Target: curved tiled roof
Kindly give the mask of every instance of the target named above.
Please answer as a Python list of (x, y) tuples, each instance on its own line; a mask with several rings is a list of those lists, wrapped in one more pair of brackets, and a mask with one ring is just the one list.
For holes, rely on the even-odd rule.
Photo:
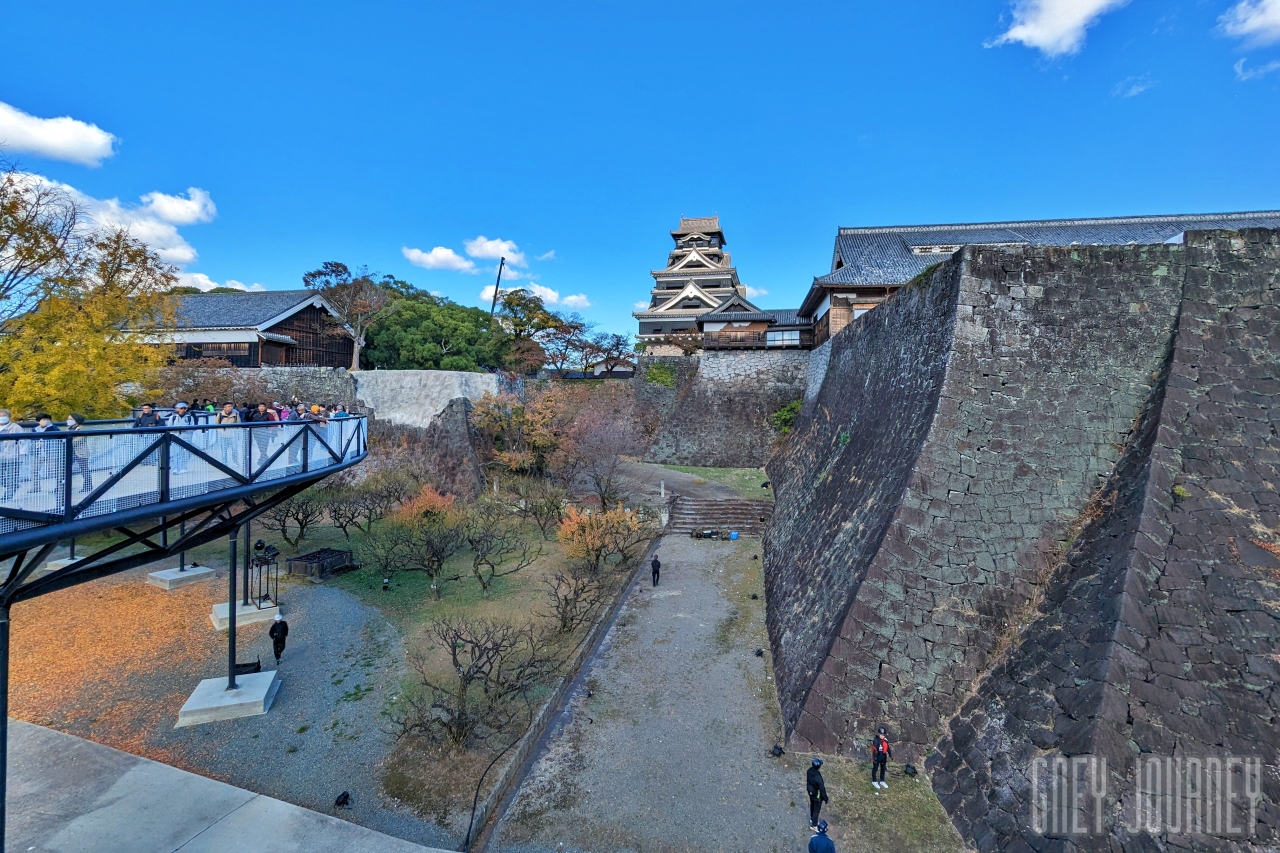
[(708, 235), (719, 234), (723, 236), (717, 216), (708, 217), (681, 218), (679, 229), (670, 233), (674, 236), (695, 233), (700, 233)]

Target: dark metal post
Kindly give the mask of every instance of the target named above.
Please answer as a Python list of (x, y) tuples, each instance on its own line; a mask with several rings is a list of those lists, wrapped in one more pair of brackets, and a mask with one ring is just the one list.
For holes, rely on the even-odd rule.
[(72, 481), (73, 471), (74, 445), (68, 432), (68, 436), (65, 440), (64, 457), (64, 471), (65, 481), (63, 489), (64, 505), (64, 517), (68, 522), (74, 518), (73, 507), (73, 498), (74, 490)]
[(250, 605), (250, 562), (251, 558), (250, 535), (251, 524), (247, 523), (243, 526), (244, 534), (244, 542), (243, 544), (244, 552), (242, 560), (243, 564), (243, 603), (246, 608)]
[(0, 606), (0, 853), (3, 853), (6, 825), (7, 764), (8, 750), (8, 700), (10, 625), (10, 605), (6, 603)]
[[(496, 310), (496, 304), (500, 290), (500, 285), (502, 273), (505, 263), (505, 257), (501, 257), (499, 269), (497, 275), (497, 279), (495, 283), (495, 287), (494, 294), (491, 306), (491, 318), (493, 317)], [(492, 329), (490, 333), (492, 334)]]
[[(181, 572), (185, 572), (185, 550), (182, 550), (179, 555), (180, 560), (179, 571)], [(185, 518), (180, 520), (180, 539), (185, 536)]]
[(239, 529), (234, 529), (229, 536), (229, 561), (228, 580), (229, 584), (228, 605), (228, 684), (226, 689), (231, 690), (239, 689), (235, 677), (236, 649), (236, 611), (237, 607), (236, 580), (237, 573), (236, 564), (236, 552)]

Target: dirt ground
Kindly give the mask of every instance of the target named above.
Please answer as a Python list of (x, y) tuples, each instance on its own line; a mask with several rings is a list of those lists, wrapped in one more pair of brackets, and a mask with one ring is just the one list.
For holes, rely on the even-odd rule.
[(667, 536), (658, 548), (663, 567), (661, 585), (639, 584), (589, 671), (585, 690), (572, 700), (572, 720), (555, 735), (523, 785), (495, 835), (496, 848), (506, 851), (591, 850), (680, 851), (689, 850), (778, 851), (802, 849), (809, 839), (802, 757), (769, 755), (781, 734), (768, 657), (757, 657), (754, 650), (767, 647), (764, 620), (758, 539), (722, 543)]
[[(167, 592), (146, 584), (144, 568), (50, 594), (13, 607), (10, 715), (339, 817), (428, 846), (455, 847), (452, 837), (429, 820), (420, 819), (381, 795), (380, 774), (394, 744), (381, 715), (387, 697), (398, 689), (404, 661), (399, 636), (380, 614), (345, 591), (306, 582), (281, 584), (282, 609), (291, 629), (281, 668), (282, 686), (268, 715), (174, 729), (178, 711), (200, 679), (226, 676), (226, 634), (213, 629), (209, 617), (212, 604), (227, 595), (225, 569), (213, 580)], [(265, 669), (275, 668), (266, 624), (239, 626), (237, 659), (243, 662), (261, 658)], [(336, 795), (349, 790), (353, 805), (334, 810)]]

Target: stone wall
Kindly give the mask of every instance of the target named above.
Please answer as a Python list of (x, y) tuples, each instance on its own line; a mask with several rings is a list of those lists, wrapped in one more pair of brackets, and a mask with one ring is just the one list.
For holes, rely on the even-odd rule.
[[(642, 410), (652, 412), (660, 421), (659, 431), (645, 458), (659, 463), (729, 467), (753, 467), (765, 464), (777, 439), (768, 417), (783, 406), (803, 396), (809, 359), (807, 350), (746, 350), (742, 351), (708, 351), (697, 357), (640, 357), (634, 381)], [(660, 364), (675, 377), (675, 386), (669, 388), (652, 380), (649, 368)]]
[(339, 403), (350, 405), (359, 404), (353, 375), (344, 368), (306, 367), (260, 367), (255, 372), (264, 379), (275, 400), (285, 403), (294, 398), (307, 402), (324, 404)]
[[(1151, 839), (1130, 839), (1115, 817), (1133, 802), (1122, 768), (1131, 755), (1213, 748), (1274, 763), (1278, 746), (1276, 583), (1280, 561), (1250, 541), (1276, 542), (1280, 451), (1277, 435), (1280, 241), (1275, 232), (1188, 235), (1186, 246), (965, 249), (921, 285), (905, 289), (832, 340), (826, 376), (801, 413), (795, 435), (768, 466), (778, 503), (764, 549), (769, 628), (785, 722), (793, 746), (863, 755), (873, 727), (887, 725), (901, 760), (930, 754), (936, 788), (963, 835), (981, 850), (1046, 850), (1047, 838), (1028, 834), (1026, 762), (1048, 750), (1105, 755), (1116, 769), (1107, 838), (1054, 849), (1156, 850)], [(1272, 805), (1268, 833), (1280, 822)], [(1269, 801), (1280, 799), (1270, 776)]]
[[(1255, 850), (1280, 840), (1280, 783), (1273, 770), (1280, 751), (1280, 594), (1280, 565), (1275, 544), (1280, 535), (1280, 437), (1280, 345), (1280, 236), (1274, 231), (1189, 236), (1185, 254), (1185, 288), (1174, 346), (1125, 456), (1085, 516), (1084, 527), (1049, 586), (1043, 605), (949, 725), (931, 765), (935, 788), (960, 830), (983, 851), (1022, 849), (1040, 838), (1030, 833), (1031, 763), (1052, 755), (1091, 755), (1107, 761), (1103, 829), (1072, 840), (1080, 851), (1181, 849)], [(1239, 834), (1226, 833), (1226, 817), (1207, 808), (1203, 834), (1139, 829), (1133, 766), (1139, 755), (1193, 759), (1256, 757), (1267, 765), (1254, 832), (1240, 795), (1231, 815)], [(1237, 795), (1247, 791), (1235, 778)]]
[(455, 398), (463, 397), (476, 402), (487, 392), (496, 394), (501, 390), (499, 377), (493, 374), (452, 371), (420, 370), (357, 371), (354, 375), (357, 396), (373, 409), (376, 417), (407, 426), (426, 427)]

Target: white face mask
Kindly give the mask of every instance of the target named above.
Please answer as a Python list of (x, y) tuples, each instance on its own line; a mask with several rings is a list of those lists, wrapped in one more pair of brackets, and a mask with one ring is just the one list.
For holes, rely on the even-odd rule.
[(73, 427), (76, 425), (76, 421), (73, 419), (69, 418), (65, 424), (69, 427)]
[(6, 425), (10, 422), (10, 418), (7, 416), (0, 416), (0, 425)]

